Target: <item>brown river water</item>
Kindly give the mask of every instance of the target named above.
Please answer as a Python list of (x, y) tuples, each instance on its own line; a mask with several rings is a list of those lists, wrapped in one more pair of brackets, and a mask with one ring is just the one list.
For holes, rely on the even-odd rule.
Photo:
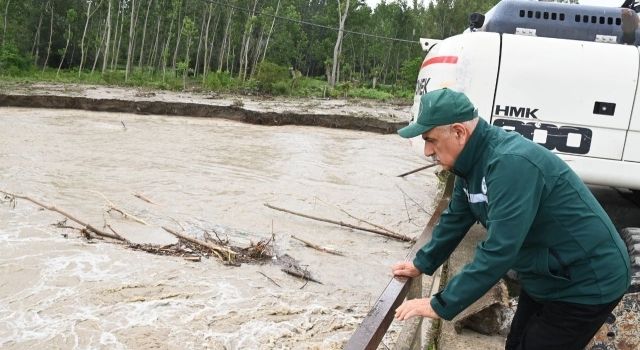
[[(179, 257), (157, 256), (103, 241), (88, 242), (75, 231), (53, 227), (63, 216), (18, 199), (15, 210), (7, 203), (0, 203), (0, 349), (341, 349), (390, 279), (390, 265), (406, 256), (410, 244), (284, 213), (264, 207), (266, 203), (318, 216), (365, 226), (342, 213), (337, 206), (356, 216), (413, 237), (421, 233), (436, 193), (436, 177), (428, 170), (401, 179), (395, 175), (424, 165), (425, 160), (410, 149), (409, 143), (397, 136), (314, 127), (288, 126), (271, 127), (245, 124), (224, 120), (106, 113), (69, 110), (0, 108), (0, 190), (27, 195), (62, 209), (99, 228), (106, 222), (133, 242), (172, 243), (177, 240), (159, 227), (164, 225), (178, 229), (178, 222), (190, 233), (196, 233), (198, 228), (214, 228), (242, 247), (275, 234), (276, 253), (291, 255), (323, 284), (307, 283), (281, 272), (277, 264), (244, 264), (240, 267), (226, 266), (213, 258), (193, 263)], [(103, 197), (147, 222), (146, 226), (106, 212)], [(343, 252), (344, 256), (329, 255), (306, 247), (291, 235)], [(384, 342), (389, 345), (400, 324), (395, 321)], [(132, 195), (139, 192), (157, 204), (149, 204)]]

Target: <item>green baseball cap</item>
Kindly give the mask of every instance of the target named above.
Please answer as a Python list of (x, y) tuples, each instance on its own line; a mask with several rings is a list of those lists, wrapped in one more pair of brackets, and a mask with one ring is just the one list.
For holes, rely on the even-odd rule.
[(412, 138), (420, 135), (438, 126), (468, 121), (473, 119), (478, 116), (477, 110), (465, 94), (445, 88), (425, 93), (420, 99), (420, 105), (417, 120), (397, 131), (399, 135), (404, 138)]

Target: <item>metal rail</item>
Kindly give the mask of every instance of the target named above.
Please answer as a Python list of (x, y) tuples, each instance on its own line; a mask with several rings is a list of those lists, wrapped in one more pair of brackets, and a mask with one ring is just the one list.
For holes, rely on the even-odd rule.
[[(394, 316), (395, 310), (402, 302), (406, 297), (412, 283), (412, 279), (394, 277), (388, 284), (369, 312), (353, 334), (345, 346), (345, 350), (377, 349), (392, 321)], [(434, 212), (419, 238), (405, 258), (405, 260), (409, 261), (413, 260), (417, 251), (427, 242), (431, 239), (432, 230), (439, 220), (441, 213), (447, 208), (453, 188), (454, 175), (448, 176), (448, 178), (442, 195)]]

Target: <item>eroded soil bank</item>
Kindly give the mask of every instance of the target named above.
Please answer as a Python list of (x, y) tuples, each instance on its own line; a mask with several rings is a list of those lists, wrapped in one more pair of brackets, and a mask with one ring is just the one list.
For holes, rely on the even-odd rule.
[(210, 93), (154, 91), (129, 88), (68, 84), (8, 84), (0, 87), (0, 106), (39, 108), (57, 108), (126, 113), (220, 118), (261, 125), (303, 125), (368, 131), (386, 134), (393, 133), (408, 122), (410, 115), (410, 105), (386, 103), (372, 100), (339, 100), (223, 95)]

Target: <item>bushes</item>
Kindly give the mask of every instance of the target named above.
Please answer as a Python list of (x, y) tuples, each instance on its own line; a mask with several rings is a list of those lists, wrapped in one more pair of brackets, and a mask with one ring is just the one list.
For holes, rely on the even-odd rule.
[(0, 48), (0, 73), (12, 76), (22, 75), (23, 72), (27, 72), (31, 70), (32, 66), (31, 58), (24, 56), (20, 54), (17, 47), (14, 44), (8, 43), (1, 47)]
[(231, 77), (231, 75), (227, 72), (209, 72), (204, 82), (204, 88), (207, 89), (216, 91), (223, 90), (228, 90), (237, 86), (235, 79)]
[(255, 79), (257, 82), (257, 87), (260, 92), (277, 95), (289, 93), (291, 80), (288, 68), (277, 65), (267, 61), (260, 63), (258, 67)]

